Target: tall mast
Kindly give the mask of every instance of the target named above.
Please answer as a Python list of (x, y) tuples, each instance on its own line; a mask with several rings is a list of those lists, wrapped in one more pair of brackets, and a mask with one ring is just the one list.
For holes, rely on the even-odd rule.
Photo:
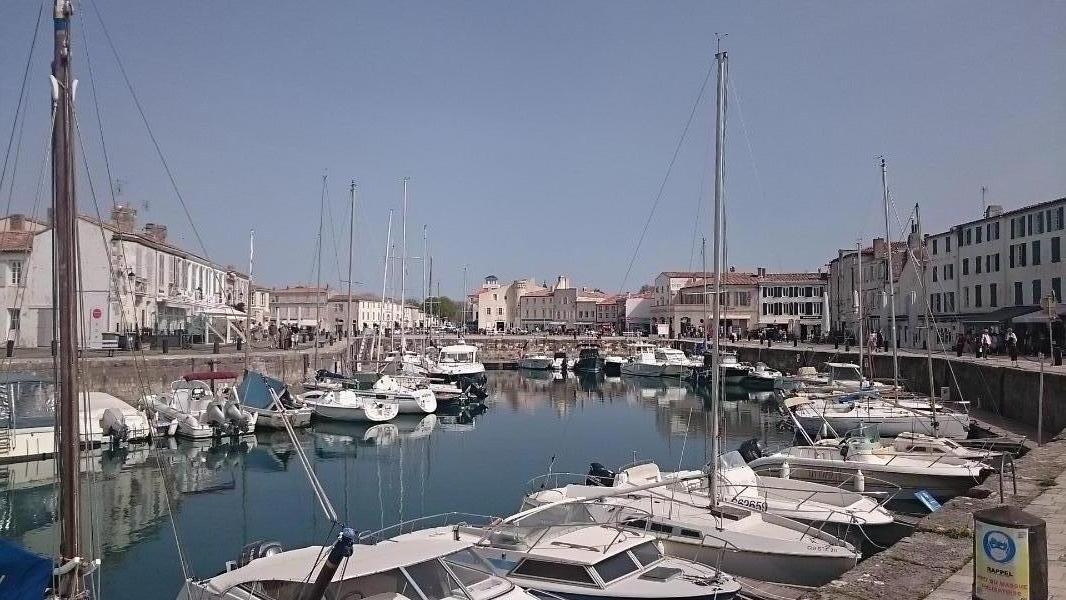
[(400, 300), (399, 313), (400, 335), (400, 348), (401, 358), (406, 349), (405, 307), (406, 281), (406, 265), (407, 257), (406, 234), (407, 204), (407, 190), (409, 178), (403, 177), (403, 184), (402, 214), (401, 223), (401, 250), (400, 273)]
[(316, 297), (316, 322), (314, 335), (313, 364), (313, 369), (318, 370), (319, 344), (319, 332), (321, 328), (321, 307), (322, 303), (321, 292), (322, 240), (322, 233), (324, 222), (325, 197), (327, 182), (327, 176), (323, 174), (322, 183), (322, 190), (320, 200), (320, 220), (318, 232), (317, 247), (317, 267), (315, 291)]
[(252, 283), (254, 260), (254, 229), (250, 230), (249, 246), (248, 287), (245, 302), (244, 353), (244, 363), (246, 371), (249, 367), (250, 363), (250, 344), (251, 338), (250, 334), (251, 320), (251, 310), (253, 295), (254, 295)]
[[(56, 284), (58, 321), (58, 402), (60, 501), (61, 528), (60, 555), (64, 564), (80, 557), (80, 440), (77, 397), (79, 386), (77, 363), (78, 328), (76, 314), (77, 251), (75, 237), (76, 215), (73, 134), (73, 80), (71, 67), (70, 24), (73, 11), (69, 0), (56, 0), (54, 6), (54, 58), (52, 64), (53, 113), (52, 156)], [(76, 566), (60, 578), (58, 585), (59, 598), (75, 597), (82, 591), (80, 566)]]
[(719, 326), (721, 315), (720, 300), (723, 242), (724, 157), (725, 147), (726, 87), (728, 60), (727, 53), (720, 50), (715, 54), (718, 65), (717, 84), (714, 200), (714, 246), (713, 250), (714, 282), (713, 312), (711, 323), (713, 330), (712, 371), (712, 412), (710, 476), (709, 481), (711, 507), (717, 506), (717, 473), (719, 449), (720, 375), (720, 341)]
[(428, 334), (429, 316), (427, 310), (429, 284), (427, 271), (429, 258), (428, 257), (428, 226), (424, 224), (423, 229), (422, 276), (422, 312), (423, 346), (422, 350), (424, 353)]
[(927, 364), (929, 383), (929, 400), (932, 417), (931, 421), (934, 431), (934, 436), (939, 436), (939, 426), (936, 416), (936, 405), (935, 382), (933, 367), (932, 352), (933, 337), (934, 333), (929, 296), (927, 273), (928, 258), (925, 254), (925, 244), (922, 236), (919, 206), (916, 202), (915, 206), (916, 224), (916, 237), (921, 242), (922, 256), (922, 268), (921, 272), (922, 282), (921, 288), (924, 293), (922, 304), (925, 308), (926, 333), (925, 340)]
[(885, 222), (885, 229), (887, 253), (886, 259), (888, 283), (888, 291), (891, 323), (890, 329), (893, 365), (893, 386), (899, 386), (899, 371), (896, 330), (897, 330), (894, 296), (893, 255), (891, 232), (889, 221), (889, 200), (887, 182), (887, 172), (885, 159), (881, 157), (881, 176), (883, 192), (883, 199)]
[(381, 338), (384, 332), (385, 324), (384, 318), (386, 314), (386, 304), (388, 273), (390, 264), (390, 255), (393, 212), (390, 208), (387, 231), (387, 237), (385, 249), (381, 302), (381, 309), (379, 313), (379, 326), (377, 335), (375, 336), (377, 340), (375, 356), (375, 362), (379, 360), (380, 354)]
[(352, 287), (353, 253), (355, 218), (356, 188), (355, 180), (352, 180), (350, 186), (350, 216), (348, 270), (347, 276), (346, 321), (345, 329), (346, 337), (346, 359), (348, 362), (349, 371), (351, 371), (353, 346), (353, 339), (354, 327), (352, 319)]
[(857, 250), (856, 254), (857, 260), (858, 282), (858, 290), (856, 295), (857, 315), (858, 346), (860, 374), (860, 387), (862, 387), (862, 381), (864, 365), (863, 362), (863, 347), (865, 343), (863, 323), (863, 308), (862, 304), (863, 296), (862, 246), (861, 237), (857, 242)]
[(709, 324), (710, 324), (708, 311), (709, 289), (709, 275), (707, 271), (706, 252), (706, 236), (701, 241), (701, 257), (704, 283), (703, 298), (703, 331), (704, 351), (705, 353), (709, 334)]

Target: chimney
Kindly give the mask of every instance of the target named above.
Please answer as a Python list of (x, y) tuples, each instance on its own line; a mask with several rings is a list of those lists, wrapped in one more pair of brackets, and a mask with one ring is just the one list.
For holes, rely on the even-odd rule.
[(10, 228), (9, 226), (10, 231), (24, 231), (25, 227), (25, 217), (21, 214), (18, 213), (9, 215)]
[(757, 276), (762, 277), (766, 276), (766, 268), (764, 267), (758, 267), (757, 270)]
[(1000, 205), (988, 205), (985, 210), (985, 218), (997, 217), (1001, 215), (1003, 211), (1003, 207)]
[(563, 289), (570, 289), (570, 284), (568, 279), (565, 275), (561, 275), (557, 277), (557, 282), (555, 288), (560, 290)]
[(111, 219), (114, 225), (120, 232), (129, 233), (133, 232), (136, 220), (136, 209), (126, 205), (117, 204), (112, 208)]
[(147, 223), (144, 228), (144, 235), (155, 242), (166, 243), (167, 227), (164, 225), (152, 223)]
[(887, 246), (884, 238), (875, 238), (873, 241), (873, 252), (875, 257), (883, 257), (887, 256)]

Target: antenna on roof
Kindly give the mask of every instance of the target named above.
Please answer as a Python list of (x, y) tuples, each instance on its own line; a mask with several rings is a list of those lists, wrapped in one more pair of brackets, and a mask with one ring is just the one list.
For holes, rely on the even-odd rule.
[(980, 186), (981, 200), (981, 215), (982, 217), (986, 216), (987, 212), (986, 194), (988, 189), (987, 186)]

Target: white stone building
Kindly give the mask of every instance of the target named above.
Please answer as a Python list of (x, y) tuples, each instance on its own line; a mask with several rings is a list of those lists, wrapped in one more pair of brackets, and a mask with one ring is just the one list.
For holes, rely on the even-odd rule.
[(477, 297), (474, 303), (477, 325), (477, 329), (487, 331), (505, 331), (521, 327), (520, 304), (522, 296), (527, 294), (545, 289), (545, 287), (538, 284), (532, 279), (518, 279), (508, 284), (500, 284), (497, 277), (491, 275), (486, 278), (484, 283), (477, 292)]
[(791, 273), (766, 273), (764, 269), (759, 269), (757, 274), (758, 288), (758, 324), (765, 327), (774, 328), (803, 339), (818, 337), (828, 332), (829, 315), (826, 305), (826, 289), (828, 285), (828, 274), (821, 272)]
[[(78, 221), (81, 345), (98, 348), (105, 334), (138, 333), (143, 336), (183, 333), (192, 335), (196, 341), (230, 341), (242, 335), (249, 284), (247, 275), (167, 243), (165, 225), (147, 224), (142, 231), (135, 231), (136, 210), (120, 205), (113, 209), (111, 221), (103, 223), (82, 215)], [(0, 300), (6, 307), (3, 326), (5, 331), (15, 330), (16, 346), (24, 347), (50, 346), (53, 336), (52, 289), (52, 229), (47, 223), (19, 215), (10, 215), (0, 220), (0, 282)]]

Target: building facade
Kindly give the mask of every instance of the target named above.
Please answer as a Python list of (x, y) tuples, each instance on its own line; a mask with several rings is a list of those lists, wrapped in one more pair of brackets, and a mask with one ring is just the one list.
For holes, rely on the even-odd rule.
[[(105, 334), (137, 334), (141, 336), (185, 334), (200, 342), (231, 341), (242, 336), (249, 292), (249, 277), (231, 267), (224, 266), (168, 243), (166, 226), (149, 223), (141, 231), (136, 229), (136, 210), (119, 204), (113, 208), (110, 221), (103, 222), (81, 215), (76, 222), (79, 249), (80, 307), (80, 343), (85, 347), (100, 347)], [(48, 223), (19, 215), (10, 215), (0, 220), (0, 281), (0, 302), (5, 303), (4, 326), (20, 347), (50, 346), (53, 337), (52, 296), (52, 229)]]
[(521, 328), (521, 311), (520, 306), (522, 295), (547, 289), (531, 279), (518, 279), (508, 284), (501, 285), (495, 276), (489, 275), (477, 293), (475, 315), (476, 313), (477, 329), (485, 331), (506, 331)]
[(776, 329), (802, 339), (819, 338), (828, 332), (829, 316), (827, 302), (828, 273), (820, 272), (794, 273), (767, 273), (761, 269), (757, 275), (758, 287), (758, 325)]

